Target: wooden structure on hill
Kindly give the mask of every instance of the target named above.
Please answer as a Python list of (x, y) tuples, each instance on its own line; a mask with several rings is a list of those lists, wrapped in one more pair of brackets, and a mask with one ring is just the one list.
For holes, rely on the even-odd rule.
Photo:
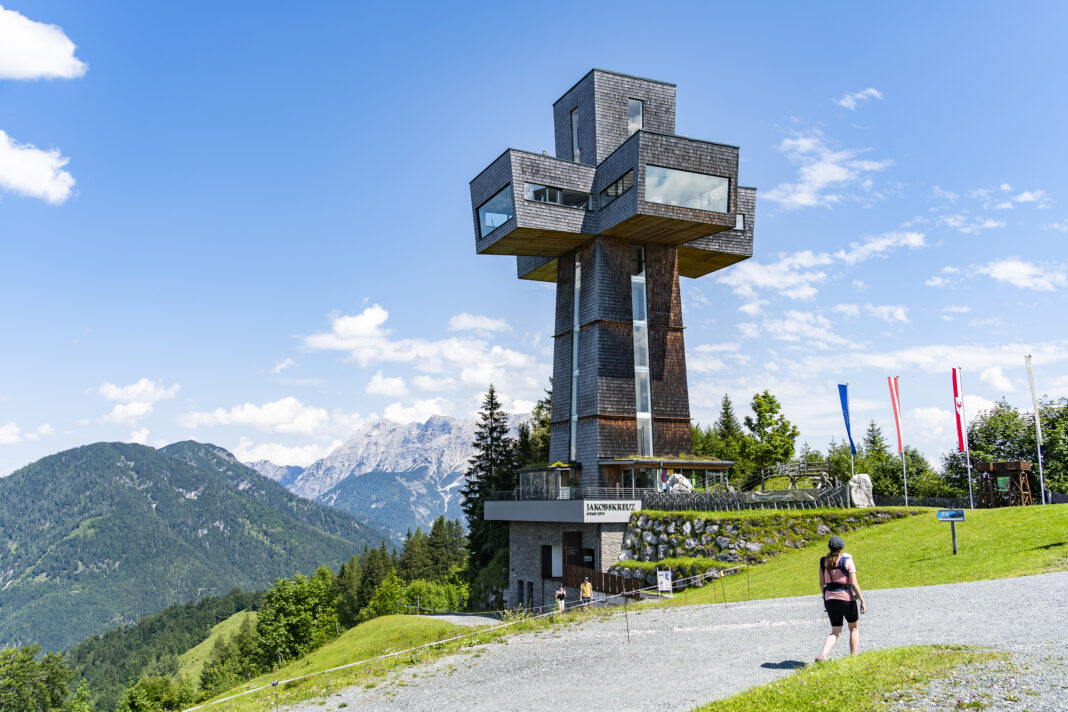
[(978, 506), (990, 508), (1005, 506), (1025, 506), (1034, 504), (1030, 486), (1030, 474), (1033, 463), (1025, 461), (1009, 461), (1007, 462), (981, 462), (975, 464), (975, 470), (980, 473)]

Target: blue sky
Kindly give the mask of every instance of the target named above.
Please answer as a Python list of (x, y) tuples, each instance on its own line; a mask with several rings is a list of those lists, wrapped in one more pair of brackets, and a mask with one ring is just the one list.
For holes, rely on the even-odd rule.
[(469, 417), (491, 380), (514, 410), (527, 410), (551, 375), (552, 289), (516, 279), (514, 259), (475, 255), (467, 182), (507, 147), (553, 151), (551, 103), (593, 66), (677, 83), (677, 133), (741, 146), (740, 182), (759, 188), (754, 258), (683, 286), (691, 407), (695, 421), (712, 422), (725, 391), (743, 408), (755, 392), (770, 388), (815, 448), (843, 435), (835, 383), (850, 382), (855, 420), (892, 427), (886, 376), (900, 375), (905, 438), (933, 458), (954, 445), (950, 367), (963, 366), (967, 408), (972, 414), (1001, 397), (1029, 409), (1023, 356), (1032, 352), (1040, 394), (1068, 395), (1068, 340), (1064, 333), (1068, 227), (1063, 33), (1068, 13), (1057, 3), (854, 4), (677, 4), (658, 14), (646, 4), (615, 3), (609, 11), (562, 4), (409, 5), (346, 3), (157, 3), (0, 0), (0, 441), (0, 475), (58, 450), (103, 439), (162, 443), (187, 438), (216, 442), (247, 458), (308, 465), (370, 418), (422, 419), (436, 412)]

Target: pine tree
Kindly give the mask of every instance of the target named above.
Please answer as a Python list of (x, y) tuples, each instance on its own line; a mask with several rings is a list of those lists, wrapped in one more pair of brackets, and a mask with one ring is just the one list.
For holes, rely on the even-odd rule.
[(492, 492), (511, 490), (516, 486), (515, 442), (508, 434), (507, 417), (502, 408), (492, 384), (483, 402), (473, 446), (475, 453), (469, 461), (466, 484), (461, 491), (463, 499), (462, 509), (467, 518), (469, 532), (468, 543), (470, 555), (467, 569), (472, 580), (501, 551), (508, 551), (508, 523), (484, 520), (484, 507), (486, 499)]
[(338, 572), (337, 579), (338, 596), (335, 605), (340, 623), (344, 627), (348, 628), (356, 624), (359, 611), (362, 606), (359, 596), (359, 589), (362, 576), (362, 566), (359, 557), (353, 555), (349, 561), (342, 564)]
[(448, 520), (442, 515), (433, 523), (428, 540), (428, 544), (432, 565), (432, 572), (431, 581), (447, 582), (451, 571), (465, 567), (467, 558), (467, 537), (460, 522), (456, 520)]
[(417, 579), (430, 580), (433, 576), (433, 562), (429, 542), (429, 537), (418, 528), (413, 535), (409, 529), (398, 563), (397, 571), (400, 577), (407, 583)]
[(723, 441), (738, 440), (743, 437), (742, 427), (734, 411), (732, 402), (728, 394), (724, 394), (721, 403), (721, 413), (714, 426), (715, 434)]

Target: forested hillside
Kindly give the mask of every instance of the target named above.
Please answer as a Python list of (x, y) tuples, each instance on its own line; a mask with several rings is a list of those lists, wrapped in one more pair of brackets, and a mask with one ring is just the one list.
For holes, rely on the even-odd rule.
[(92, 698), (99, 710), (113, 710), (116, 702), (129, 685), (146, 675), (172, 675), (178, 672), (179, 656), (203, 640), (215, 625), (240, 611), (258, 609), (262, 601), (262, 592), (247, 593), (235, 590), (221, 598), (215, 597), (173, 606), (161, 612), (144, 618), (134, 625), (117, 628), (85, 640), (65, 653), (65, 660), (78, 676), (86, 681)]
[(384, 536), (343, 513), (296, 497), (215, 446), (185, 441), (159, 450), (135, 444), (99, 443), (59, 453), (27, 466), (0, 480), (0, 645), (40, 643), (45, 650), (59, 650), (110, 627), (126, 624), (176, 603), (224, 593), (234, 588), (261, 589), (278, 577), (321, 565), (336, 566), (367, 546), (378, 546)]

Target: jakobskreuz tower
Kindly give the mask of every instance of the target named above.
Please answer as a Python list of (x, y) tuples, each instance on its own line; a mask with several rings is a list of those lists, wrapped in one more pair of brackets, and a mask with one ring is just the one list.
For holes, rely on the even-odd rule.
[(679, 277), (698, 278), (752, 256), (756, 189), (738, 186), (738, 147), (675, 135), (675, 84), (593, 69), (553, 104), (556, 157), (509, 148), (470, 183), (477, 253), (516, 256), (518, 278), (556, 283), (550, 461), (557, 465), (522, 472), (519, 491), (487, 503), (486, 518), (511, 521), (511, 573), (508, 602), (541, 605), (566, 563), (604, 570), (616, 562), (626, 521), (672, 472), (696, 476), (725, 468), (725, 463), (681, 458), (692, 450)]

